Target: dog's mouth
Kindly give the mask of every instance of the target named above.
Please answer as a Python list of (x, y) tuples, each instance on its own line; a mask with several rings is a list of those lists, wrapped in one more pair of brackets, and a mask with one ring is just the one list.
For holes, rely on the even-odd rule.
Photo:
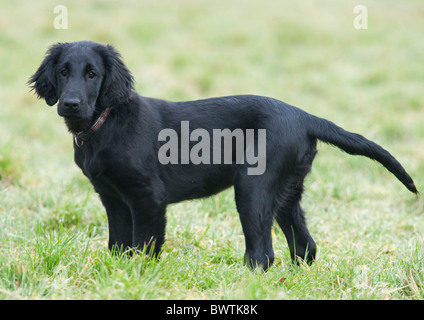
[(75, 133), (83, 131), (86, 129), (89, 123), (90, 122), (86, 120), (88, 119), (81, 118), (80, 116), (72, 115), (68, 115), (63, 117), (67, 126), (69, 131), (73, 133)]
[(77, 122), (85, 120), (79, 116), (73, 115), (67, 115), (65, 116), (64, 117), (65, 121), (70, 122)]

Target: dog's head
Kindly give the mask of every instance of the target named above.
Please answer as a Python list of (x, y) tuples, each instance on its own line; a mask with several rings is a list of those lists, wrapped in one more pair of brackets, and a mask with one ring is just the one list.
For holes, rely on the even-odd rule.
[(45, 57), (38, 69), (28, 82), (36, 92), (39, 98), (44, 98), (48, 105), (53, 106), (59, 101), (57, 108), (58, 114), (63, 117), (71, 132), (83, 131), (91, 123), (96, 112), (100, 112), (108, 107), (116, 107), (123, 103), (128, 102), (129, 96), (133, 87), (133, 78), (130, 72), (122, 61), (119, 53), (111, 45), (104, 45), (88, 41), (81, 41), (69, 43), (58, 43), (49, 48)]

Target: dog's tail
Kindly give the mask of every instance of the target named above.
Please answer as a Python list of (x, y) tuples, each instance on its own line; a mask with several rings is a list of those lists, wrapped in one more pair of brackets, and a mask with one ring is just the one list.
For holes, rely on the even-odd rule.
[(335, 146), (348, 153), (348, 154), (365, 156), (379, 162), (398, 178), (405, 186), (409, 190), (414, 193), (419, 194), (412, 179), (399, 162), (386, 150), (377, 144), (358, 134), (347, 131), (328, 120), (310, 115), (310, 117), (307, 121), (308, 134), (312, 137), (316, 138), (324, 142)]

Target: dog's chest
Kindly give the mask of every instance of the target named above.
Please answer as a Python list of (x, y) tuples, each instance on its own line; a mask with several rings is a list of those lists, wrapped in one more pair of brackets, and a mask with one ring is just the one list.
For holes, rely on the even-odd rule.
[(102, 157), (99, 156), (98, 153), (93, 153), (88, 150), (83, 150), (80, 148), (76, 148), (74, 157), (76, 163), (87, 177), (91, 180), (101, 175), (104, 166), (103, 163)]

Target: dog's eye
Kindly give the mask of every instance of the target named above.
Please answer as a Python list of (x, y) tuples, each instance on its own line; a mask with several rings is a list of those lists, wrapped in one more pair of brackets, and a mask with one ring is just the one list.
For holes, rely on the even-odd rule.
[(60, 71), (60, 74), (65, 77), (68, 75), (68, 71), (65, 69), (64, 69)]
[(91, 71), (88, 73), (89, 80), (90, 79), (92, 79), (96, 76), (95, 72)]

